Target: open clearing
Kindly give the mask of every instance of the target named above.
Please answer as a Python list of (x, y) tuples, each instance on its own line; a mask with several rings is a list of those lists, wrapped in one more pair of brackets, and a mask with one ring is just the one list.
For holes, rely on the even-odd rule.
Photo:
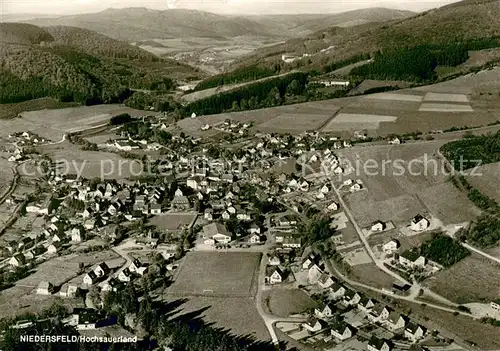
[[(6, 136), (14, 132), (30, 131), (48, 139), (53, 141), (57, 141), (61, 139), (63, 135), (69, 132), (78, 132), (98, 126), (107, 124), (110, 118), (123, 113), (127, 113), (133, 116), (140, 116), (145, 114), (145, 111), (138, 110), (126, 107), (123, 105), (112, 104), (108, 105), (84, 106), (58, 109), (49, 109), (25, 112), (20, 112), (20, 117), (7, 120), (0, 121), (0, 136)], [(157, 114), (156, 112), (148, 111), (147, 114)]]
[(178, 272), (178, 277), (170, 288), (168, 293), (183, 296), (208, 296), (231, 297), (250, 297), (254, 295), (257, 282), (256, 275), (261, 256), (261, 253), (229, 252), (189, 252), (185, 258)]
[(464, 94), (454, 94), (438, 93), (434, 93), (430, 92), (425, 95), (423, 100), (425, 101), (446, 102), (457, 102), (468, 103), (469, 101), (466, 95)]
[(260, 340), (269, 340), (270, 336), (266, 327), (256, 308), (254, 300), (249, 298), (228, 298), (206, 297), (188, 297), (190, 298), (179, 307), (179, 311), (175, 316), (180, 316), (190, 314), (191, 320), (200, 316), (205, 322), (224, 329), (230, 330), (232, 334), (239, 336), (248, 336)]
[(135, 176), (143, 175), (147, 170), (146, 164), (143, 164), (140, 160), (130, 159), (126, 159), (115, 153), (99, 151), (82, 151), (79, 146), (66, 141), (59, 144), (49, 145), (40, 147), (42, 152), (48, 154), (57, 165), (59, 174), (76, 174), (88, 179), (97, 177), (107, 179), (126, 179)]
[(500, 264), (491, 261), (473, 252), (470, 256), (457, 263), (450, 268), (439, 272), (425, 282), (433, 291), (445, 297), (450, 300), (460, 304), (483, 301), (487, 303), (500, 296)]
[(329, 115), (299, 114), (288, 113), (284, 113), (266, 122), (260, 124), (256, 127), (260, 131), (274, 131), (279, 129), (284, 132), (290, 132), (294, 133), (301, 132), (308, 130), (316, 130), (328, 120), (333, 114)]
[(349, 273), (349, 277), (359, 282), (373, 286), (379, 288), (391, 288), (394, 282), (394, 278), (389, 275), (381, 270), (373, 263), (366, 263), (368, 264), (363, 264), (352, 266)]
[(155, 216), (149, 220), (149, 223), (161, 230), (177, 231), (192, 225), (196, 219), (198, 213), (194, 212), (173, 212)]
[(500, 202), (500, 187), (498, 187), (498, 183), (500, 179), (500, 163), (494, 163), (485, 165), (479, 167), (476, 172), (479, 175), (467, 175), (466, 178), (469, 183), (474, 187), (478, 189), (483, 194), (494, 199), (498, 202)]
[(438, 103), (423, 103), (419, 109), (419, 111), (428, 112), (473, 112), (473, 108), (469, 105), (449, 104), (442, 103), (444, 104)]
[(415, 102), (421, 102), (423, 98), (422, 96), (418, 95), (403, 94), (391, 93), (381, 93), (377, 94), (368, 95), (364, 98), (368, 99), (389, 100)]
[(276, 288), (271, 289), (265, 299), (267, 307), (270, 310), (271, 314), (281, 317), (287, 317), (291, 315), (302, 313), (317, 306), (316, 302), (309, 297), (304, 291), (298, 289)]

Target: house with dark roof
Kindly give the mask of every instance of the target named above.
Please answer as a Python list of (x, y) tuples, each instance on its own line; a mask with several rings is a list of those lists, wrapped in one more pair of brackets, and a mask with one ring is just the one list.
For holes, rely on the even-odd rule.
[(394, 348), (393, 347), (392, 343), (389, 341), (384, 339), (380, 339), (375, 336), (372, 336), (367, 345), (367, 350), (370, 351), (390, 351)]

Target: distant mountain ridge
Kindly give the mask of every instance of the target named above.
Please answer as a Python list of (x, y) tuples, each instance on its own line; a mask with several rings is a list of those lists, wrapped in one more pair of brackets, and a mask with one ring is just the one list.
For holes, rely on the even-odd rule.
[(27, 21), (29, 23), (41, 26), (51, 26), (58, 25), (78, 27), (92, 30), (116, 39), (132, 42), (150, 39), (161, 39), (193, 37), (229, 38), (249, 35), (276, 38), (290, 38), (311, 33), (321, 28), (337, 25), (346, 26), (353, 24), (384, 21), (405, 18), (414, 14), (413, 12), (378, 8), (372, 8), (335, 14), (301, 15), (269, 15), (259, 16), (221, 15), (203, 11), (180, 9), (172, 9), (164, 11), (160, 11), (143, 8), (126, 8), (124, 9), (109, 9), (93, 14), (86, 14), (60, 17), (56, 18), (43, 18)]

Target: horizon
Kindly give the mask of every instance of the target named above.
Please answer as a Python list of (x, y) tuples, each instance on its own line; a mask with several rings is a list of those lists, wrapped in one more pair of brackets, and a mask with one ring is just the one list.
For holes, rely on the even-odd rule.
[[(422, 0), (418, 1), (404, 0), (400, 1), (390, 0), (358, 0), (354, 1), (342, 0), (331, 1), (321, 0), (314, 1), (300, 0), (284, 0), (271, 2), (264, 0), (164, 0), (147, 0), (139, 2), (135, 0), (124, 0), (119, 2), (115, 0), (75, 0), (71, 1), (57, 0), (46, 1), (36, 0), (0, 0), (0, 19), (4, 16), (62, 16), (97, 13), (111, 9), (143, 8), (153, 10), (162, 10), (177, 9), (196, 10), (225, 15), (262, 15), (319, 14), (333, 14), (369, 8), (384, 8), (419, 12), (442, 6), (459, 1), (460, 0)], [(316, 9), (311, 12), (311, 8)]]

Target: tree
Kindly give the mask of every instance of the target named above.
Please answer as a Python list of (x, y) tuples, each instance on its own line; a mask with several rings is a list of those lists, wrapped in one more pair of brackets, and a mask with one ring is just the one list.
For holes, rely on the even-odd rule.
[(287, 90), (287, 94), (292, 95), (296, 95), (300, 94), (301, 90), (301, 87), (299, 82), (295, 79), (288, 85)]

